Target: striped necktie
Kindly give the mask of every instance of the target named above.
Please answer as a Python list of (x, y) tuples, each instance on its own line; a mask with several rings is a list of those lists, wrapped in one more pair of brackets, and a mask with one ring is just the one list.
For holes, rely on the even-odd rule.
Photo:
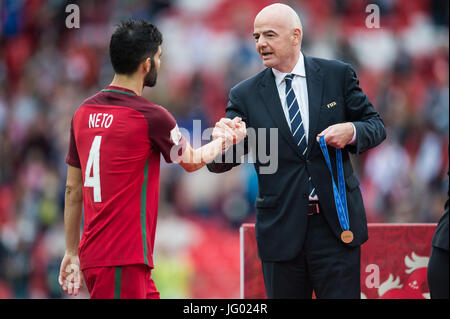
[[(303, 123), (301, 116), (299, 107), (295, 93), (292, 87), (292, 82), (295, 75), (293, 74), (289, 74), (285, 76), (286, 90), (286, 100), (290, 119), (291, 129), (294, 139), (298, 146), (301, 154), (304, 156), (307, 151), (308, 145)], [(309, 192), (310, 192), (309, 197), (313, 197), (316, 196), (314, 187), (311, 180), (311, 176), (308, 176)]]

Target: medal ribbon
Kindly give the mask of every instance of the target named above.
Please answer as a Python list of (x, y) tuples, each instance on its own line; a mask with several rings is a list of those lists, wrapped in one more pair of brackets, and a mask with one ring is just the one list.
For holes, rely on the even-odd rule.
[(341, 150), (336, 148), (336, 159), (337, 173), (339, 189), (337, 188), (332, 171), (332, 168), (330, 159), (326, 145), (324, 135), (319, 140), (320, 146), (331, 175), (333, 188), (333, 192), (339, 221), (343, 231), (349, 230), (349, 223), (348, 210), (346, 196), (344, 175)]

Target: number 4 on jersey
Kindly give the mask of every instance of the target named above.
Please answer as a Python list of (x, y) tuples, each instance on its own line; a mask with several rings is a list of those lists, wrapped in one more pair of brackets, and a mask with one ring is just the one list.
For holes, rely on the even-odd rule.
[[(101, 136), (95, 136), (90, 150), (85, 172), (85, 180), (84, 187), (93, 187), (93, 194), (94, 202), (101, 202), (101, 197), (100, 174), (100, 169), (99, 160), (100, 154)], [(91, 170), (93, 173), (91, 178)]]

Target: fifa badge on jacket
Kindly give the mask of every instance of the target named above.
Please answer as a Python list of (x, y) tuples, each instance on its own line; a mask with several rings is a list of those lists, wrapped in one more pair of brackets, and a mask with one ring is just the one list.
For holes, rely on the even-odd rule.
[(334, 101), (332, 102), (328, 104), (327, 103), (327, 108), (331, 108), (335, 106), (337, 103)]

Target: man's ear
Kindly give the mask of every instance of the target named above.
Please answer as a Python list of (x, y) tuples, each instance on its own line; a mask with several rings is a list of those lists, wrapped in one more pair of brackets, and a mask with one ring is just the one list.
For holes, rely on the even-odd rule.
[(302, 40), (302, 32), (300, 28), (295, 28), (293, 31), (292, 37), (293, 41), (293, 45), (295, 46), (301, 44)]
[(150, 71), (151, 67), (151, 58), (147, 58), (141, 63), (143, 63), (143, 67), (145, 72), (148, 73)]

